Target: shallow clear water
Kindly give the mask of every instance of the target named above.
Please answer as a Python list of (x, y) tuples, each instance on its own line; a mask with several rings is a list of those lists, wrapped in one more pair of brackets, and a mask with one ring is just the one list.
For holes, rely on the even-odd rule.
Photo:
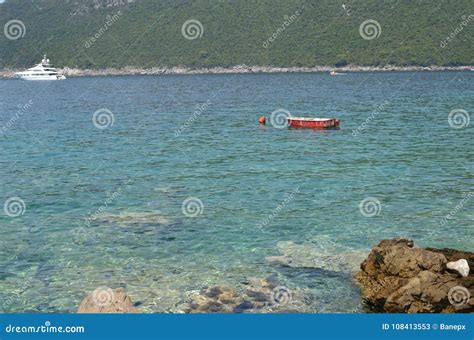
[[(454, 109), (474, 110), (474, 72), (446, 73), (365, 73), (331, 77), (326, 74), (219, 75), (72, 78), (59, 82), (0, 81), (1, 203), (14, 196), (26, 202), (18, 217), (0, 213), (0, 312), (73, 312), (86, 294), (99, 286), (122, 287), (148, 312), (180, 311), (178, 306), (190, 292), (212, 284), (225, 284), (237, 287), (248, 277), (270, 278), (307, 296), (302, 312), (359, 312), (360, 294), (349, 273), (316, 269), (286, 268), (266, 263), (265, 256), (280, 255), (277, 242), (290, 241), (337, 256), (347, 250), (364, 253), (382, 238), (401, 236), (413, 238), (418, 245), (474, 249), (473, 199), (469, 194), (473, 189), (473, 124), (458, 130), (449, 126), (448, 113)], [(283, 107), (294, 115), (341, 117), (341, 129), (322, 131), (283, 129), (258, 125), (257, 118)], [(93, 125), (93, 112), (103, 108), (113, 112), (114, 124), (102, 130)], [(185, 216), (181, 203), (190, 196), (203, 202), (196, 217)], [(375, 217), (361, 215), (358, 203), (368, 198), (375, 203)], [(365, 129), (357, 137), (352, 131), (368, 119)]]

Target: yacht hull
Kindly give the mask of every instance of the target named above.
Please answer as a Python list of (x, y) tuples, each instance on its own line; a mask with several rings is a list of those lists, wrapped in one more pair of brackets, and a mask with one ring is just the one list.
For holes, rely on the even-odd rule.
[(42, 81), (59, 80), (63, 80), (67, 78), (64, 76), (56, 75), (52, 76), (48, 75), (44, 75), (38, 76), (40, 75), (32, 76), (27, 76), (19, 75), (19, 78), (23, 79), (21, 80), (36, 81)]

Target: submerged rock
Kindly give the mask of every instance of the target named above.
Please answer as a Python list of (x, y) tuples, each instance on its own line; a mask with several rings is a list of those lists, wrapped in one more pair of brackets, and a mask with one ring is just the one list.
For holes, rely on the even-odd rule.
[(256, 279), (245, 280), (238, 290), (232, 287), (219, 285), (205, 288), (198, 292), (192, 295), (186, 303), (183, 309), (185, 313), (236, 313), (251, 312), (255, 313), (262, 312), (289, 312), (289, 306), (300, 311), (302, 304), (300, 297), (301, 292), (297, 291), (292, 291), (287, 287), (279, 285), (267, 279), (260, 280)]
[(96, 216), (94, 215), (89, 218), (90, 221), (102, 223), (132, 224), (145, 224), (150, 223), (167, 224), (171, 223), (169, 217), (159, 212), (124, 212), (117, 214), (99, 214)]
[(335, 249), (328, 249), (316, 247), (312, 244), (297, 244), (291, 241), (287, 241), (276, 244), (281, 255), (277, 256), (269, 256), (265, 258), (268, 264), (285, 266), (295, 268), (311, 268), (320, 269), (337, 272), (356, 272), (361, 262), (366, 256), (367, 252), (358, 250), (342, 251)]
[(186, 312), (223, 313), (229, 313), (233, 311), (234, 307), (242, 303), (242, 299), (241, 298), (232, 287), (224, 286), (214, 286), (202, 290), (199, 294), (192, 296), (189, 302), (189, 307)]
[(415, 247), (413, 241), (405, 239), (394, 239), (390, 240), (384, 240), (374, 247), (365, 261), (361, 264), (360, 271), (356, 274), (356, 278), (361, 285), (363, 298), (368, 306), (378, 311), (398, 313), (457, 312), (474, 312), (474, 302), (472, 298), (474, 290), (474, 276), (470, 275), (461, 278), (447, 271), (448, 259), (456, 258), (461, 253), (474, 260), (474, 253), (460, 252), (450, 249), (446, 250), (426, 249)]
[(113, 289), (106, 287), (100, 287), (95, 290), (82, 301), (76, 313), (139, 313), (139, 310), (134, 305), (130, 297), (126, 294), (122, 288), (117, 288)]

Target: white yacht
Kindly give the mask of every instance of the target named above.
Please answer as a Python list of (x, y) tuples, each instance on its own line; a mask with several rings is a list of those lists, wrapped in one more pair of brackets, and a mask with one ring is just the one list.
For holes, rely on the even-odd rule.
[(26, 71), (16, 73), (15, 75), (25, 80), (63, 80), (67, 78), (58, 72), (56, 68), (52, 67), (49, 58), (48, 60), (45, 54), (42, 62), (31, 68)]

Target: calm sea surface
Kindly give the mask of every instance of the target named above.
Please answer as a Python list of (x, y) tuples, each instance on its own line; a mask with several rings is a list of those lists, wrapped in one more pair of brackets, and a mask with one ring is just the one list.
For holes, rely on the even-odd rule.
[[(74, 312), (84, 296), (99, 286), (122, 287), (147, 312), (177, 312), (189, 295), (207, 285), (222, 284), (241, 289), (241, 282), (249, 278), (270, 278), (305, 299), (295, 307), (303, 312), (359, 312), (360, 294), (348, 270), (339, 270), (343, 261), (350, 261), (353, 253), (364, 253), (381, 239), (397, 236), (411, 237), (420, 246), (452, 247), (469, 250), (474, 248), (473, 205), (474, 121), (466, 126), (468, 114), (456, 110), (450, 126), (447, 114), (459, 108), (474, 113), (474, 72), (446, 73), (364, 73), (331, 77), (326, 74), (219, 75), (72, 78), (55, 82), (28, 82), (17, 80), (0, 80), (0, 198), (4, 209), (0, 211), (0, 312)], [(294, 116), (337, 116), (343, 121), (339, 130), (316, 131), (258, 126), (258, 117), (285, 108)], [(289, 268), (267, 263), (264, 257), (281, 255), (280, 250), (294, 252), (296, 258), (316, 258), (323, 268)]]

